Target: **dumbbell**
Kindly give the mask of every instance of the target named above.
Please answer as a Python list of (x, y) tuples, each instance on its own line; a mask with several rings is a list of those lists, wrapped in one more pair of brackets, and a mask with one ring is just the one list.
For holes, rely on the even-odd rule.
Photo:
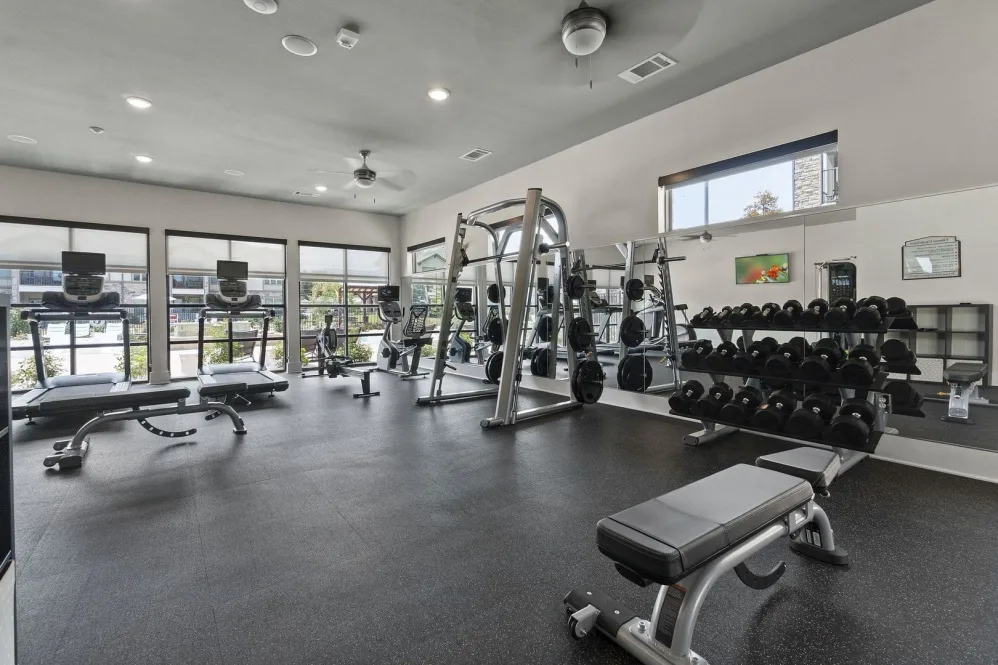
[(823, 323), (832, 328), (846, 328), (856, 312), (856, 304), (851, 298), (843, 297), (836, 300), (824, 315)]
[(782, 309), (777, 303), (767, 302), (756, 312), (752, 316), (752, 323), (758, 327), (763, 327), (771, 325), (774, 315)]
[(732, 399), (722, 406), (719, 416), (720, 420), (735, 424), (742, 424), (746, 423), (765, 398), (761, 389), (750, 386), (742, 386)]
[(714, 311), (712, 307), (707, 306), (699, 313), (690, 318), (691, 325), (698, 326), (706, 326), (713, 315)]
[(733, 358), (738, 352), (738, 347), (733, 343), (729, 341), (724, 341), (714, 350), (703, 359), (703, 367), (712, 372), (722, 372), (727, 371), (733, 368)]
[(785, 389), (781, 389), (771, 394), (764, 404), (759, 407), (751, 417), (751, 425), (770, 431), (777, 432), (782, 430), (790, 416), (794, 412), (796, 405), (796, 397), (792, 391)]
[(812, 349), (809, 343), (802, 337), (794, 337), (789, 342), (778, 347), (775, 352), (767, 358), (765, 366), (768, 372), (777, 377), (791, 377), (794, 368), (800, 364), (805, 357), (811, 355)]
[(849, 359), (841, 366), (840, 374), (844, 383), (859, 386), (866, 386), (873, 382), (877, 372), (877, 367), (881, 360), (881, 356), (876, 347), (865, 343), (861, 343), (851, 349), (849, 353)]
[(704, 387), (699, 381), (693, 380), (688, 380), (681, 386), (679, 391), (671, 395), (668, 400), (670, 408), (677, 413), (689, 413), (693, 405), (704, 393)]
[(887, 316), (888, 310), (887, 301), (879, 296), (870, 296), (857, 303), (857, 308), (853, 317), (853, 321), (856, 327), (867, 329), (873, 329), (878, 328), (883, 320)]
[(830, 435), (834, 443), (838, 443), (844, 446), (856, 447), (864, 444), (868, 441), (876, 415), (876, 410), (873, 404), (861, 398), (852, 398), (845, 401), (840, 408), (830, 427)]
[(745, 303), (734, 309), (734, 311), (728, 316), (728, 323), (732, 325), (736, 325), (740, 324), (755, 313), (759, 309), (750, 303)]
[(736, 371), (743, 374), (756, 374), (765, 366), (765, 362), (768, 356), (776, 351), (779, 345), (777, 341), (771, 337), (766, 337), (761, 340), (751, 343), (745, 351), (738, 352), (733, 359), (733, 366)]
[(806, 380), (821, 383), (831, 381), (832, 373), (843, 359), (845, 354), (838, 344), (834, 339), (824, 338), (814, 344), (811, 355), (803, 359), (800, 365), (800, 375)]
[(881, 345), (880, 352), (883, 359), (889, 364), (914, 364), (916, 361), (914, 354), (908, 347), (905, 342), (900, 339), (893, 338), (887, 340)]
[(897, 318), (910, 318), (911, 314), (904, 299), (899, 297), (891, 297), (886, 300), (889, 316)]
[(710, 340), (702, 339), (696, 341), (692, 348), (686, 348), (681, 355), (681, 360), (683, 367), (690, 369), (698, 367), (701, 363), (703, 359), (713, 351), (713, 344)]
[(799, 323), (805, 327), (813, 327), (821, 323), (829, 308), (829, 303), (824, 299), (819, 298), (811, 300), (807, 307), (798, 318)]
[(725, 383), (721, 382), (712, 385), (691, 407), (691, 415), (710, 420), (716, 419), (722, 407), (732, 398), (733, 392), (732, 388)]
[(919, 409), (924, 401), (923, 395), (913, 388), (908, 382), (901, 380), (888, 381), (883, 390), (883, 392), (890, 395), (892, 408), (896, 410), (905, 409)]
[(723, 306), (720, 311), (714, 313), (710, 318), (707, 324), (712, 327), (716, 327), (724, 325), (728, 317), (734, 309), (729, 306)]
[(834, 417), (836, 410), (835, 401), (833, 397), (821, 391), (815, 391), (806, 396), (801, 407), (790, 416), (787, 422), (786, 431), (795, 436), (810, 439), (820, 439), (826, 425)]
[(783, 306), (773, 317), (772, 324), (778, 327), (791, 327), (797, 322), (803, 311), (803, 306), (799, 301), (791, 299), (785, 302)]

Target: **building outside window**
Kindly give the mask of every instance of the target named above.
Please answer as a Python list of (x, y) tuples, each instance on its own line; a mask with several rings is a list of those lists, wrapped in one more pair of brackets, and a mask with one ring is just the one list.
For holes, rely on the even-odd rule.
[[(280, 371), (286, 368), (284, 313), (285, 309), (285, 241), (167, 231), (167, 262), (169, 293), (169, 334), (168, 338), (171, 376), (177, 378), (196, 376), (197, 366), (198, 316), (208, 293), (217, 291), (216, 264), (218, 260), (246, 261), (249, 269), (248, 294), (260, 296), (263, 305), (274, 310), (276, 314), (269, 324), (266, 365), (268, 369)], [(205, 364), (217, 364), (259, 359), (262, 342), (262, 318), (236, 319), (208, 319), (205, 328)]]
[[(36, 370), (29, 324), (20, 318), (23, 310), (41, 304), (44, 291), (61, 291), (61, 254), (64, 250), (105, 253), (108, 271), (103, 290), (118, 292), (129, 319), (132, 379), (140, 382), (148, 379), (147, 292), (148, 237), (145, 229), (45, 221), (27, 223), (22, 219), (0, 217), (0, 293), (9, 295), (12, 304), (9, 322), (11, 337), (10, 379), (13, 391), (24, 391), (36, 387)], [(46, 374), (50, 376), (73, 374), (109, 373), (124, 371), (121, 320), (82, 322), (49, 322), (41, 325), (40, 332), (45, 351), (44, 359)]]

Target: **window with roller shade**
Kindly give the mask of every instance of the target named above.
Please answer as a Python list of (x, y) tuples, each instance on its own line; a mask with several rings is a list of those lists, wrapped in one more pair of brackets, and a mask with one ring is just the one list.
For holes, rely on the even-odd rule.
[[(284, 314), (285, 310), (286, 244), (285, 240), (167, 231), (167, 260), (169, 307), (169, 348), (171, 377), (178, 378), (195, 376), (197, 367), (198, 314), (208, 293), (217, 291), (216, 267), (218, 259), (247, 262), (249, 273), (248, 288), (249, 294), (260, 295), (263, 306), (275, 310), (267, 336), (267, 368), (281, 372), (286, 366)], [(258, 318), (236, 319), (208, 320), (205, 329), (205, 363), (223, 363), (259, 359), (263, 321)]]
[(314, 361), (315, 336), (324, 327), (326, 314), (332, 315), (332, 326), (338, 333), (338, 354), (349, 356), (357, 362), (372, 362), (384, 327), (378, 315), (377, 288), (390, 283), (390, 248), (300, 242), (299, 247), (301, 331), (302, 363), (307, 364)]
[[(0, 293), (10, 295), (11, 305), (9, 320), (11, 339), (10, 377), (13, 390), (20, 392), (33, 388), (36, 380), (32, 343), (28, 324), (21, 319), (21, 311), (41, 303), (43, 292), (61, 290), (61, 255), (63, 251), (97, 252), (105, 254), (107, 267), (105, 290), (118, 292), (130, 322), (131, 361), (132, 379), (138, 382), (146, 380), (148, 375), (147, 306), (148, 235), (146, 229), (8, 217), (0, 217)], [(120, 320), (82, 322), (50, 322), (42, 325), (41, 333), (45, 349), (45, 364), (48, 375), (111, 373), (122, 370), (124, 365)]]

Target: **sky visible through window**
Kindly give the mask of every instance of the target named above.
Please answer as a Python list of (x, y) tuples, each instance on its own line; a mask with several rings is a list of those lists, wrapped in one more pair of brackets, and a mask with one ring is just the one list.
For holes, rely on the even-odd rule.
[[(741, 219), (745, 216), (744, 209), (753, 203), (758, 193), (767, 190), (777, 197), (779, 207), (787, 211), (793, 210), (793, 162), (789, 161), (762, 168), (713, 179), (709, 183), (709, 224)], [(702, 182), (672, 189), (672, 201), (673, 229), (679, 229), (704, 225), (704, 191), (707, 183)]]

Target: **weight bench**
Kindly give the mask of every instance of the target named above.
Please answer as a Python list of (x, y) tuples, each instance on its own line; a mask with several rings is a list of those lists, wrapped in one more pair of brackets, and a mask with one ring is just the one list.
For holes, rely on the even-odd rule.
[(949, 399), (947, 414), (941, 417), (942, 421), (966, 424), (975, 424), (974, 420), (969, 417), (969, 409), (971, 404), (989, 405), (990, 401), (979, 396), (979, 383), (988, 371), (988, 365), (984, 363), (957, 362), (944, 369), (943, 378), (950, 388)]
[(815, 489), (826, 490), (841, 464), (836, 453), (814, 449), (799, 449), (759, 458), (755, 466), (740, 464), (604, 519), (597, 524), (597, 547), (612, 560), (620, 575), (640, 586), (661, 585), (649, 622), (592, 587), (578, 587), (565, 597), (571, 637), (581, 639), (598, 630), (647, 665), (708, 665), (707, 660), (692, 651), (691, 644), (697, 617), (708, 592), (722, 574), (732, 569), (749, 588), (764, 589), (776, 584), (787, 568), (783, 561), (767, 574), (757, 575), (747, 568), (746, 559), (782, 537), (789, 534), (792, 550), (830, 564), (847, 565), (848, 553), (836, 547), (827, 514), (814, 502)]
[(89, 433), (110, 422), (136, 420), (148, 431), (157, 436), (172, 438), (191, 436), (197, 432), (196, 428), (179, 431), (164, 430), (150, 423), (148, 419), (153, 417), (207, 412), (218, 415), (227, 414), (233, 424), (233, 433), (242, 435), (246, 433), (243, 421), (230, 404), (213, 400), (210, 398), (225, 398), (240, 394), (246, 390), (246, 383), (220, 383), (202, 385), (199, 390), (199, 401), (194, 404), (186, 403), (192, 392), (184, 387), (78, 395), (61, 399), (49, 399), (39, 406), (41, 416), (54, 417), (96, 412), (97, 416), (84, 423), (71, 439), (58, 441), (52, 446), (56, 452), (44, 458), (44, 467), (58, 466), (59, 470), (81, 467), (90, 447)]

